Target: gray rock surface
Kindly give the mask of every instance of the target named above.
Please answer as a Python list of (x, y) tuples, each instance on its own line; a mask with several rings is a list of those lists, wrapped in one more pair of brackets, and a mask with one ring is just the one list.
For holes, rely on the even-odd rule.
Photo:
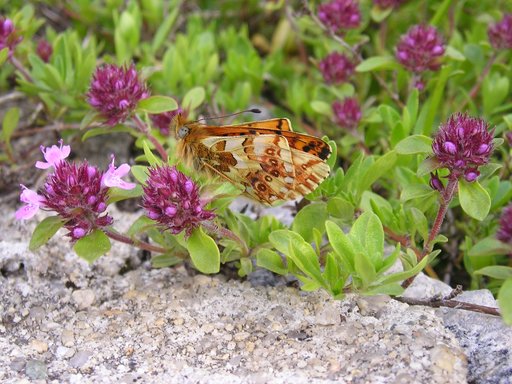
[[(58, 236), (35, 254), (26, 250), (30, 232), (36, 221), (23, 224), (13, 222), (8, 212), (0, 226), (3, 237), (0, 253), (0, 295), (0, 382), (11, 383), (45, 379), (50, 382), (94, 383), (98, 382), (233, 383), (435, 383), (498, 382), (482, 380), (483, 375), (502, 379), (507, 360), (497, 363), (493, 372), (477, 370), (485, 360), (485, 351), (470, 353), (460, 340), (488, 338), (483, 323), (479, 329), (459, 327), (456, 312), (451, 326), (447, 311), (403, 304), (384, 296), (370, 297), (348, 296), (344, 301), (336, 301), (321, 292), (307, 293), (286, 287), (253, 287), (248, 282), (228, 281), (222, 276), (190, 276), (184, 268), (154, 270), (146, 263), (140, 265), (136, 251), (123, 245), (113, 247), (111, 253), (90, 266), (72, 253), (66, 239)], [(498, 345), (497, 335), (493, 334), (486, 345)], [(118, 222), (128, 226), (132, 219), (128, 216)], [(121, 275), (126, 264), (137, 267)], [(481, 323), (483, 315), (470, 314), (478, 317), (470, 321)], [(511, 344), (500, 346), (508, 351)], [(466, 331), (466, 338), (456, 339)]]

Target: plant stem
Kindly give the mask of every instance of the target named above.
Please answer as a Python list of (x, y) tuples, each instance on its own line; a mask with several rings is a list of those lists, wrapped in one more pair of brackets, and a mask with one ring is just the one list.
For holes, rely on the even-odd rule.
[(33, 83), (33, 80), (27, 69), (23, 66), (21, 62), (17, 60), (15, 56), (11, 56), (9, 60), (27, 82)]
[(417, 299), (405, 297), (392, 297), (396, 300), (410, 305), (418, 305), (434, 307), (434, 308), (441, 307), (447, 307), (457, 309), (461, 309), (476, 312), (488, 314), (496, 316), (502, 316), (497, 308), (479, 305), (453, 300), (440, 299), (438, 300), (429, 300)]
[(143, 133), (155, 147), (160, 156), (165, 163), (167, 163), (168, 159), (168, 155), (166, 151), (160, 142), (151, 134), (149, 129), (145, 123), (136, 115), (134, 115), (133, 118), (135, 124), (139, 130), (139, 131)]
[(212, 233), (217, 233), (221, 237), (230, 239), (240, 244), (242, 248), (244, 256), (248, 256), (250, 252), (246, 243), (239, 237), (234, 233), (228, 229), (217, 225), (211, 222), (203, 222), (201, 225), (207, 230)]
[[(454, 173), (450, 173), (448, 180), (448, 183), (445, 188), (441, 194), (440, 199), (440, 205), (433, 225), (430, 231), (428, 239), (425, 243), (422, 251), (418, 258), (418, 263), (432, 251), (432, 243), (439, 233), (451, 200), (452, 200), (458, 185), (458, 174)], [(407, 288), (414, 281), (415, 275), (406, 280), (402, 284), (402, 288)]]
[(147, 251), (159, 253), (163, 254), (169, 251), (164, 248), (157, 246), (151, 244), (141, 240), (135, 239), (135, 240), (112, 230), (108, 229), (103, 229), (103, 232), (109, 237), (114, 240), (127, 244), (132, 245), (136, 247)]

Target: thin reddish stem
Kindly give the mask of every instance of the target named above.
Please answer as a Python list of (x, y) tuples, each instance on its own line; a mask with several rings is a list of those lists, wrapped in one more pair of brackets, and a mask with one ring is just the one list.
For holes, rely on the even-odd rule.
[(109, 237), (114, 240), (127, 244), (132, 245), (138, 248), (151, 252), (161, 253), (162, 254), (168, 252), (168, 250), (164, 248), (150, 244), (141, 240), (135, 239), (135, 240), (119, 233), (108, 229), (103, 229), (103, 232)]
[(139, 131), (143, 133), (155, 147), (160, 156), (165, 163), (167, 163), (168, 159), (168, 155), (166, 151), (162, 145), (151, 133), (149, 129), (145, 123), (136, 115), (134, 115), (133, 120)]

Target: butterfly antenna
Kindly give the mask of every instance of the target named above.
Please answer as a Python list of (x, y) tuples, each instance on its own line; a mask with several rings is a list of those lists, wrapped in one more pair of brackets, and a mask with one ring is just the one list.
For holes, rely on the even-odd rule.
[(245, 113), (253, 113), (258, 114), (256, 113), (261, 113), (261, 110), (256, 108), (252, 108), (254, 109), (250, 109), (238, 112), (220, 116), (208, 116), (204, 117), (192, 122), (198, 122), (202, 120), (211, 120), (224, 118), (234, 116)]

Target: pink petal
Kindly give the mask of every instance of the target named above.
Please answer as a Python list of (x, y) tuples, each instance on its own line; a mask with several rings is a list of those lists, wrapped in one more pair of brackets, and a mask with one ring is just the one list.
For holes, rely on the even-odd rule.
[(37, 212), (39, 208), (39, 205), (35, 205), (30, 204), (26, 205), (25, 205), (16, 211), (15, 216), (16, 220), (24, 220), (32, 218)]

